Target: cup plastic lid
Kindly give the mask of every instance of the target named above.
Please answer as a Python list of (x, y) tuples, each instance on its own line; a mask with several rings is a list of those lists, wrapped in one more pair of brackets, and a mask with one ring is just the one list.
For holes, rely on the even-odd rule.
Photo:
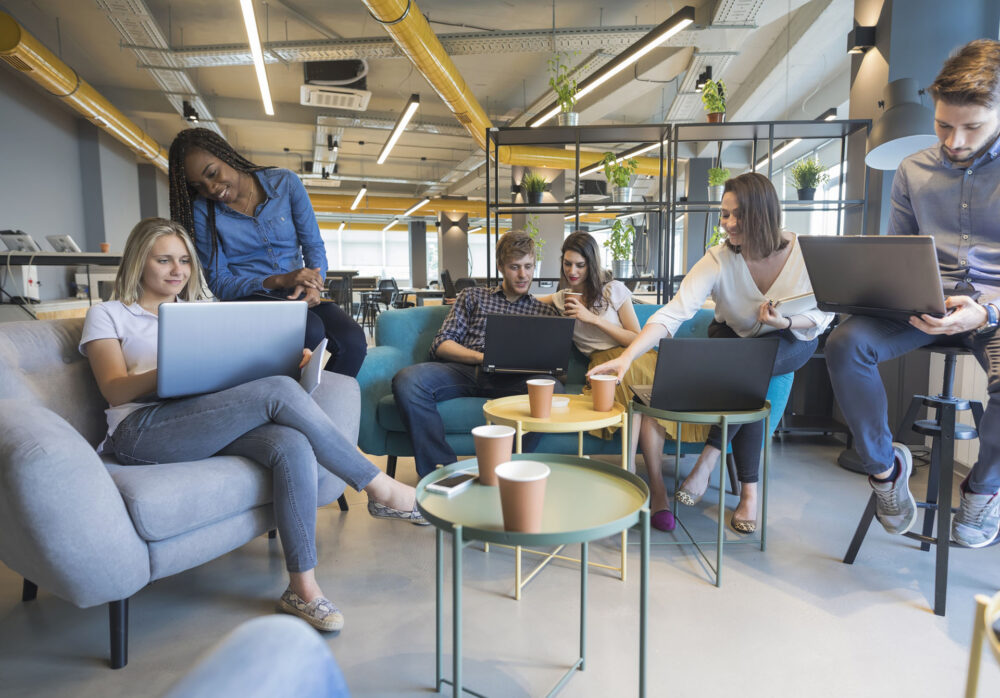
[(480, 425), (471, 430), (474, 436), (493, 438), (513, 436), (516, 433), (513, 427), (502, 425)]
[(552, 407), (558, 408), (565, 407), (569, 406), (569, 397), (557, 397), (552, 398)]
[(612, 374), (600, 374), (596, 375), (590, 376), (590, 381), (596, 380), (603, 381), (608, 380), (612, 380), (617, 381), (617, 376)]

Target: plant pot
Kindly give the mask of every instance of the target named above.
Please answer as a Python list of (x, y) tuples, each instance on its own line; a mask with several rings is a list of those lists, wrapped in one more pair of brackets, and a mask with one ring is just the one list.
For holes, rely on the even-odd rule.
[(559, 126), (577, 126), (579, 119), (579, 113), (575, 112), (564, 112), (560, 111), (557, 116), (557, 122)]
[(810, 201), (814, 200), (815, 193), (816, 189), (814, 188), (803, 188), (797, 189), (798, 200), (803, 201)]
[(724, 191), (725, 185), (717, 185), (708, 187), (709, 201), (715, 202), (716, 201), (721, 201)]
[(725, 112), (711, 112), (706, 114), (707, 121), (710, 123), (719, 123), (724, 122)]
[(631, 260), (613, 260), (612, 267), (614, 278), (619, 280), (631, 278), (633, 275), (633, 265)]
[(544, 195), (544, 191), (542, 192), (526, 192), (525, 195), (526, 202), (529, 204), (541, 204)]
[(628, 203), (632, 202), (633, 190), (632, 186), (626, 187), (615, 187), (613, 190), (613, 203)]

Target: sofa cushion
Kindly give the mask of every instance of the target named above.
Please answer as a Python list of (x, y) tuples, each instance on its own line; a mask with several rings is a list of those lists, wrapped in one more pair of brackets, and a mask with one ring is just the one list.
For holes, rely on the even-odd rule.
[(270, 502), (272, 498), (271, 472), (248, 459), (232, 456), (217, 456), (198, 461), (135, 466), (123, 466), (106, 460), (106, 466), (120, 492), (139, 535), (146, 541), (158, 541), (182, 534)]

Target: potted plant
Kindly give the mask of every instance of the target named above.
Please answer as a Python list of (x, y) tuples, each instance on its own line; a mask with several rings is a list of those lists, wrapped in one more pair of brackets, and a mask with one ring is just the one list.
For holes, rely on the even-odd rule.
[(633, 274), (632, 267), (632, 255), (635, 230), (632, 224), (623, 219), (616, 219), (612, 225), (611, 233), (603, 244), (610, 251), (613, 261), (612, 269), (614, 277), (619, 280), (631, 278)]
[(521, 186), (525, 194), (525, 199), (528, 204), (540, 204), (548, 181), (542, 176), (528, 171), (522, 176)]
[(619, 159), (613, 152), (606, 152), (603, 159), (603, 167), (607, 182), (617, 188), (613, 192), (613, 203), (629, 203), (632, 198), (632, 177), (638, 167), (638, 161), (634, 159)]
[(569, 66), (563, 62), (563, 54), (557, 54), (548, 60), (550, 74), (549, 83), (556, 95), (560, 110), (557, 118), (559, 126), (577, 126), (579, 114), (574, 109), (577, 99), (577, 82), (570, 74)]
[(708, 122), (715, 123), (723, 121), (726, 108), (726, 94), (724, 82), (720, 80), (716, 81), (710, 79), (702, 86), (701, 97), (707, 117)]
[(706, 249), (714, 246), (720, 243), (726, 239), (726, 232), (717, 225), (713, 226), (713, 233), (706, 246)]
[(527, 216), (524, 227), (525, 231), (535, 243), (536, 259), (536, 266), (540, 267), (543, 259), (544, 247), (547, 241), (541, 237), (538, 227), (538, 216), (534, 214)]
[(725, 183), (731, 177), (729, 168), (713, 167), (708, 170), (708, 179), (709, 201), (721, 201)]
[(799, 200), (813, 200), (817, 185), (824, 183), (829, 180), (829, 176), (824, 172), (824, 168), (818, 159), (808, 158), (794, 164), (791, 170), (791, 183), (796, 188)]

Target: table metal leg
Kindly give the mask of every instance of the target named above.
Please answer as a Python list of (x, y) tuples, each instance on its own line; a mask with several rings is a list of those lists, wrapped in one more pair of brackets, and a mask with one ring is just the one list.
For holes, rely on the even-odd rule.
[(522, 578), (522, 551), (521, 546), (515, 546), (515, 600), (521, 600)]
[[(719, 477), (719, 502), (716, 565), (716, 588), (721, 587), (721, 577), (724, 539), (725, 513), (725, 485), (724, 481), (725, 473), (725, 466), (720, 462)], [(722, 460), (724, 461), (728, 443), (728, 421), (724, 416), (721, 421), (721, 432)]]
[(770, 457), (771, 438), (770, 433), (770, 414), (765, 418), (765, 422), (763, 452), (763, 477), (761, 483), (761, 496), (762, 500), (761, 511), (761, 535), (760, 550), (765, 552), (766, 546), (767, 513), (768, 477), (768, 469)]
[(463, 527), (456, 524), (453, 528), (453, 694), (454, 698), (460, 698), (462, 691), (462, 619), (461, 615), (462, 599), (462, 571)]
[(646, 692), (647, 627), (648, 602), (649, 568), (650, 536), (650, 512), (648, 508), (643, 508), (640, 512), (641, 544), (640, 563), (640, 626), (639, 649), (639, 698), (645, 698)]
[(443, 543), (444, 531), (439, 528), (436, 532), (436, 684), (436, 691), (441, 692), (443, 677), (442, 644), (443, 636), (443, 578), (444, 574)]
[(580, 619), (580, 659), (579, 670), (582, 671), (585, 667), (586, 635), (586, 624), (588, 589), (588, 542), (581, 543), (581, 596)]

